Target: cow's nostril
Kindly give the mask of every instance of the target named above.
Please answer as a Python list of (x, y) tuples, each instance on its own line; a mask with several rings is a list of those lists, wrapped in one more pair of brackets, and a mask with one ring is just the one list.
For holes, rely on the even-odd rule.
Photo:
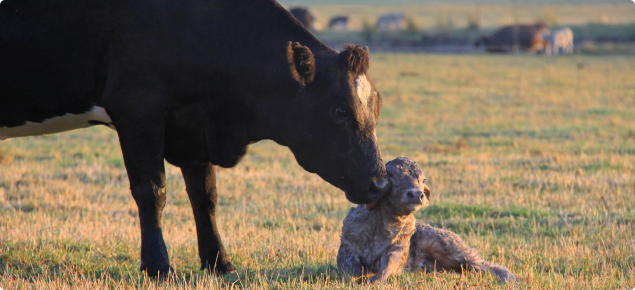
[(423, 201), (425, 197), (424, 198), (424, 194), (421, 194), (420, 196), (420, 200), (422, 200)]
[(389, 192), (390, 192), (392, 185), (388, 179), (389, 178), (382, 178), (384, 179), (377, 180), (373, 180), (370, 185), (369, 191), (369, 197), (373, 200), (377, 200)]
[(410, 198), (413, 198), (414, 196), (412, 192), (407, 192), (407, 196)]
[(372, 181), (374, 187), (380, 191), (384, 191), (389, 184), (389, 182), (387, 178), (385, 178), (381, 179)]

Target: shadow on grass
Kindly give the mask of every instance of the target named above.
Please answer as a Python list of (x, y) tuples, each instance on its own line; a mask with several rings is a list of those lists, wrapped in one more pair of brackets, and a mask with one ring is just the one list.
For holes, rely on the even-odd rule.
[(207, 286), (231, 287), (236, 286), (244, 288), (303, 283), (337, 284), (342, 283), (347, 284), (350, 280), (338, 270), (337, 266), (333, 264), (321, 264), (310, 266), (297, 266), (286, 268), (281, 267), (277, 268), (266, 266), (262, 268), (239, 268), (236, 272), (223, 275), (210, 274), (207, 270), (184, 269), (167, 276), (157, 277), (148, 277), (136, 267), (128, 265), (112, 266), (101, 269), (76, 269), (79, 267), (56, 263), (45, 265), (21, 264), (17, 261), (7, 264), (3, 260), (0, 264), (0, 277), (7, 279), (21, 280), (30, 283), (45, 281), (57, 281), (63, 284), (72, 285), (79, 283), (91, 282), (113, 286), (121, 284), (143, 288), (153, 285), (175, 286), (186, 285), (190, 287)]
[(321, 264), (310, 266), (297, 266), (286, 268), (280, 267), (278, 268), (264, 267), (260, 269), (254, 268), (240, 268), (236, 273), (227, 274), (222, 277), (225, 282), (232, 284), (237, 283), (244, 287), (255, 284), (260, 284), (263, 279), (270, 283), (275, 283), (286, 284), (289, 280), (311, 283), (347, 283), (350, 278), (340, 272), (335, 264)]

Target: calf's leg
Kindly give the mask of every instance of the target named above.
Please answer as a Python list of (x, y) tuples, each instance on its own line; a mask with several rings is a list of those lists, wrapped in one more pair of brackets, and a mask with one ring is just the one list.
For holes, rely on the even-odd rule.
[(381, 267), (377, 273), (368, 281), (372, 283), (385, 281), (387, 278), (396, 273), (400, 270), (403, 265), (405, 261), (404, 257), (404, 253), (407, 253), (406, 250), (401, 247), (397, 247), (387, 251), (386, 253), (382, 254), (380, 263)]
[(364, 269), (360, 256), (356, 253), (358, 252), (352, 250), (345, 246), (340, 246), (337, 257), (337, 264), (340, 271), (350, 274), (356, 277), (362, 276), (368, 273), (368, 269)]
[(211, 271), (222, 274), (235, 271), (235, 268), (229, 260), (228, 255), (222, 243), (216, 222), (216, 214), (215, 209), (217, 202), (217, 192), (214, 166), (210, 163), (204, 163), (202, 165), (181, 169), (186, 185), (187, 192), (190, 200), (196, 224), (197, 230), (199, 253), (201, 261), (201, 269), (207, 268)]

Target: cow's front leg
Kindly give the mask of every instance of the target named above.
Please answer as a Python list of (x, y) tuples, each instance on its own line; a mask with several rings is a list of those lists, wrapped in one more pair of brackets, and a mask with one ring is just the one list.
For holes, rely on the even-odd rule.
[(222, 274), (235, 271), (235, 268), (229, 260), (227, 253), (222, 243), (216, 222), (216, 213), (215, 209), (217, 202), (217, 193), (214, 166), (210, 163), (206, 163), (201, 165), (182, 169), (181, 168), (186, 185), (187, 191), (192, 207), (197, 229), (199, 253), (201, 261), (201, 270), (206, 268), (211, 271)]
[(130, 113), (132, 114), (111, 114), (118, 132), (125, 165), (128, 173), (132, 195), (138, 207), (140, 225), (141, 229), (141, 270), (146, 272), (148, 276), (165, 275), (172, 271), (169, 263), (169, 259), (161, 228), (161, 217), (166, 195), (163, 151), (164, 141), (164, 127), (161, 117), (148, 118)]

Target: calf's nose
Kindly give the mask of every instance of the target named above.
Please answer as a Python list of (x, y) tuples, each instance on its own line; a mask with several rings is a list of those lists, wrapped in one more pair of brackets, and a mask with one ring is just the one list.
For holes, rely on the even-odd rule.
[(424, 193), (420, 190), (416, 189), (411, 189), (406, 192), (408, 198), (413, 201), (421, 203), (423, 203), (425, 197)]

